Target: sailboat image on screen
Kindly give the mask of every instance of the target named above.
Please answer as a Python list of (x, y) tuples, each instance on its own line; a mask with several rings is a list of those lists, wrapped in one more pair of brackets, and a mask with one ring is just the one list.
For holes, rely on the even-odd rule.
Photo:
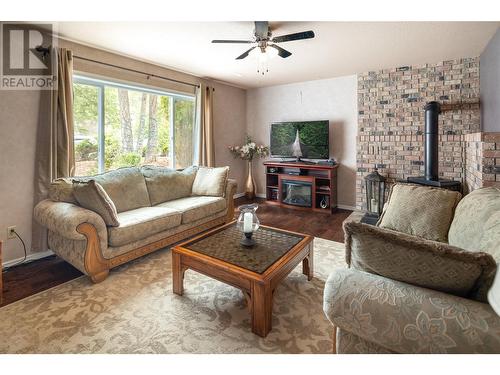
[(291, 149), (291, 155), (295, 157), (297, 162), (300, 162), (302, 157), (307, 155), (307, 146), (301, 142), (300, 143), (300, 139), (299, 128), (298, 130), (297, 128), (296, 133), (295, 141), (290, 145)]

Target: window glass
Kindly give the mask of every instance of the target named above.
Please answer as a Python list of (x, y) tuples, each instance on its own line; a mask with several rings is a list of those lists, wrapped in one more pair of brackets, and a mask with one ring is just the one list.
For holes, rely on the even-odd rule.
[(175, 160), (177, 168), (184, 168), (193, 164), (194, 131), (195, 106), (193, 100), (187, 100), (178, 98), (174, 98), (174, 136)]
[(195, 101), (193, 97), (183, 96), (116, 84), (80, 77), (76, 77), (74, 84), (75, 142), (75, 153), (77, 164), (77, 175), (89, 175), (128, 166), (137, 166), (146, 164), (176, 168), (184, 168), (193, 164), (194, 144)]
[(75, 159), (76, 168), (75, 169), (75, 176), (81, 176), (90, 175), (98, 173), (98, 153), (99, 149), (98, 136), (98, 99), (99, 89), (94, 86), (76, 83), (74, 86), (74, 137)]
[(133, 90), (113, 87), (105, 87), (105, 126), (104, 130), (105, 138), (105, 169), (109, 170), (129, 166), (136, 166), (146, 164), (174, 167), (169, 153), (170, 149), (170, 118), (169, 114), (171, 97)]

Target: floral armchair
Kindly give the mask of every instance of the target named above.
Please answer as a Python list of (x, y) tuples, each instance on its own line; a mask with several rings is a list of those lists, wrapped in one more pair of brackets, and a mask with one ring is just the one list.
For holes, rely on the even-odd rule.
[[(334, 327), (334, 345), (337, 353), (500, 353), (500, 318), (487, 302), (486, 293), (492, 283), (500, 257), (500, 189), (488, 188), (478, 190), (466, 196), (453, 208), (446, 242), (433, 241), (412, 234), (408, 234), (384, 227), (384, 218), (375, 226), (352, 222), (344, 224), (346, 240), (346, 258), (349, 268), (334, 271), (327, 280), (324, 293), (324, 312)], [(400, 210), (405, 205), (393, 203)], [(425, 206), (425, 199), (420, 199), (419, 204)], [(415, 192), (410, 192), (411, 199), (415, 199)], [(425, 208), (418, 213), (426, 215)]]

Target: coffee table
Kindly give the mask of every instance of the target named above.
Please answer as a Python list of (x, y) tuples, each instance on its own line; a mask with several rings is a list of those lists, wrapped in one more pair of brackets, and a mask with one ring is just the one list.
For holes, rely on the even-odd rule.
[(308, 235), (283, 230), (262, 225), (253, 235), (256, 245), (248, 249), (240, 244), (242, 234), (237, 228), (234, 221), (177, 245), (172, 250), (173, 290), (175, 294), (182, 295), (184, 274), (186, 270), (190, 269), (241, 289), (246, 299), (251, 316), (252, 332), (262, 337), (266, 336), (272, 328), (272, 308), (274, 291), (279, 283), (302, 261), (302, 271), (310, 281), (313, 277), (313, 237)]

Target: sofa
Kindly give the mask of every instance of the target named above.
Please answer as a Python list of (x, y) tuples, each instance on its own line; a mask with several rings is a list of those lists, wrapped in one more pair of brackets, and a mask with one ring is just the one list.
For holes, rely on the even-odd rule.
[[(139, 257), (233, 220), (234, 212), (234, 203), (233, 198), (237, 186), (235, 181), (227, 178), (228, 168), (224, 169), (226, 174), (218, 192), (214, 194), (205, 189), (203, 181), (199, 182), (196, 195), (194, 191), (194, 185), (203, 169), (206, 176), (217, 169), (191, 167), (181, 171), (152, 166), (143, 166), (118, 169), (95, 176), (58, 179), (51, 184), (48, 198), (38, 203), (34, 210), (34, 219), (48, 229), (48, 246), (52, 251), (88, 276), (95, 283), (103, 281), (111, 269)], [(116, 213), (116, 225), (106, 225), (105, 217), (93, 210), (81, 206), (75, 195), (75, 184), (96, 181)]]
[(329, 276), (324, 289), (324, 311), (333, 326), (335, 353), (500, 353), (500, 318), (488, 303), (487, 293), (492, 284), (500, 258), (500, 189), (491, 187), (476, 190), (462, 198), (434, 188), (399, 185), (399, 199), (393, 200), (392, 193), (377, 226), (352, 221), (344, 223), (347, 268), (337, 270)]

